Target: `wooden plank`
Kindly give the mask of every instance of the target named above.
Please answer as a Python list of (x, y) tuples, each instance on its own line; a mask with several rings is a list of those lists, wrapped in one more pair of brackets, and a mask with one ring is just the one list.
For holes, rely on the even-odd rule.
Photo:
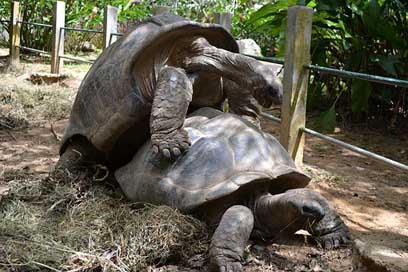
[(216, 24), (220, 24), (222, 26), (227, 30), (230, 32), (231, 30), (232, 14), (230, 13), (215, 13), (215, 22)]
[(103, 39), (104, 49), (106, 48), (117, 40), (117, 36), (116, 35), (112, 35), (112, 33), (117, 33), (118, 29), (117, 25), (118, 15), (118, 8), (109, 5), (105, 7), (104, 12), (104, 21), (103, 25), (104, 31), (103, 29), (104, 34)]
[(10, 37), (10, 57), (9, 62), (10, 60), (10, 65), (16, 65), (19, 63), (20, 53), (20, 39), (21, 23), (18, 22), (21, 20), (21, 17), (20, 2), (14, 1), (13, 3), (12, 1), (11, 20), (11, 24), (9, 25)]
[(58, 56), (64, 56), (64, 31), (63, 27), (65, 26), (65, 2), (58, 1), (54, 4), (53, 25), (53, 38), (52, 42), (51, 63), (51, 73), (59, 73), (63, 66), (63, 59)]
[(282, 144), (287, 150), (297, 165), (301, 165), (303, 161), (304, 140), (304, 135), (300, 129), (305, 126), (306, 116), (306, 106), (308, 82), (308, 70), (302, 67), (310, 62), (310, 50), (312, 23), (313, 9), (302, 6), (293, 6), (288, 9), (288, 22), (286, 32), (285, 63), (283, 85), (284, 94), (282, 108), (282, 119), (280, 140)]

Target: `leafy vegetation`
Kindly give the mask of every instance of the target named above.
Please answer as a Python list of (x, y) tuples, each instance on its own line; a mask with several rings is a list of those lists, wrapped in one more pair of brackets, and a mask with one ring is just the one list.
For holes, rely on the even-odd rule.
[[(245, 16), (253, 7), (256, 2), (261, 2), (263, 1), (240, 0), (223, 0), (189, 1), (185, 0), (177, 1), (166, 0), (146, 1), (122, 0), (103, 0), (87, 1), (81, 0), (77, 1), (71, 0), (66, 0), (66, 25), (88, 29), (102, 29), (103, 15), (103, 8), (107, 5), (115, 6), (119, 8), (119, 15), (118, 19), (121, 25), (121, 30), (124, 31), (127, 27), (153, 14), (153, 5), (158, 6), (166, 6), (170, 7), (171, 11), (182, 16), (203, 22), (209, 22), (214, 21), (214, 12), (229, 12), (233, 13), (233, 24), (234, 34), (238, 37), (242, 37), (246, 33), (243, 29)], [(22, 11), (22, 21), (39, 22), (47, 24), (52, 24), (52, 11), (55, 0), (43, 0), (39, 1), (27, 0), (20, 0)], [(51, 32), (49, 29), (22, 24), (21, 34), (22, 44), (29, 47), (50, 51)], [(67, 32), (67, 36), (72, 37), (73, 44), (81, 44), (85, 41), (92, 39), (95, 40), (98, 34), (81, 33)], [(10, 16), (11, 1), (5, 1), (0, 6), (0, 18), (7, 20)], [(67, 50), (78, 51), (76, 47), (68, 45)], [(7, 23), (2, 22), (0, 28), (7, 28)]]
[[(404, 79), (408, 79), (408, 3), (397, 0), (308, 0), (305, 4), (314, 9), (312, 40), (312, 62), (315, 64), (353, 71), (361, 71), (366, 73)], [(379, 120), (389, 128), (394, 127), (399, 119), (408, 117), (408, 106), (405, 102), (407, 97), (406, 89), (371, 83), (366, 81), (343, 79), (313, 72), (309, 89), (308, 108), (325, 110), (318, 119), (318, 124), (322, 130), (334, 130), (336, 118), (336, 108), (347, 121), (359, 121), (373, 119)], [(250, 31), (261, 33), (265, 36), (274, 37), (274, 43), (273, 53), (279, 56), (284, 56), (284, 47), (287, 7), (296, 4), (295, 0), (271, 2), (253, 13), (247, 21), (245, 27)]]

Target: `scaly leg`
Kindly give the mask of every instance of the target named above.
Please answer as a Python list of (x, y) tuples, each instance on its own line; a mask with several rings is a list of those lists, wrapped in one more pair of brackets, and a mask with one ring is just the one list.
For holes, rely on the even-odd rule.
[(261, 111), (259, 103), (255, 99), (250, 91), (245, 88), (240, 86), (234, 82), (223, 77), (223, 89), (226, 94), (228, 98), (229, 111), (233, 113), (241, 116), (252, 123), (256, 126), (260, 128), (260, 123), (259, 116)]
[(172, 67), (165, 67), (160, 71), (157, 82), (150, 119), (151, 138), (153, 146), (153, 150), (157, 152), (161, 152), (165, 157), (170, 158), (172, 153), (175, 156), (180, 155), (182, 151), (188, 149), (190, 144), (187, 132), (182, 128), (189, 105), (192, 99), (192, 95), (193, 91), (191, 82), (185, 73), (183, 69)]
[(55, 167), (55, 170), (62, 170), (66, 169), (70, 171), (80, 170), (81, 168), (85, 168), (93, 165), (98, 163), (105, 164), (105, 157), (103, 153), (99, 151), (84, 137), (80, 136), (76, 136), (70, 140), (65, 149), (61, 155)]
[(252, 212), (245, 206), (236, 205), (231, 207), (224, 213), (211, 241), (209, 254), (210, 256), (210, 268), (212, 271), (233, 272), (239, 272), (243, 271), (241, 263), (243, 259), (243, 253), (253, 228), (254, 220)]

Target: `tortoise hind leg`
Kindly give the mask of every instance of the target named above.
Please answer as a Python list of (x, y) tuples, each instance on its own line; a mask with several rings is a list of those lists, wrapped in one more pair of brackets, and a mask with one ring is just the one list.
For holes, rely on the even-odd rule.
[(209, 254), (210, 256), (210, 271), (224, 271), (239, 272), (243, 271), (241, 263), (243, 259), (243, 254), (244, 250), (253, 228), (254, 218), (251, 210), (244, 206), (238, 205), (230, 207), (224, 214), (214, 234), (211, 241)]
[(301, 229), (309, 231), (323, 247), (329, 249), (338, 247), (349, 242), (349, 234), (348, 229), (332, 205), (322, 196), (318, 193), (308, 189), (293, 189), (277, 195), (266, 194), (258, 198), (255, 206), (256, 230), (263, 235), (270, 237), (274, 237), (280, 234), (292, 234)]
[(88, 167), (98, 163), (104, 163), (105, 161), (104, 155), (93, 146), (85, 137), (79, 136), (74, 136), (69, 142), (60, 157), (60, 158), (55, 167), (55, 170), (60, 170), (67, 169), (70, 171), (79, 170), (79, 169)]

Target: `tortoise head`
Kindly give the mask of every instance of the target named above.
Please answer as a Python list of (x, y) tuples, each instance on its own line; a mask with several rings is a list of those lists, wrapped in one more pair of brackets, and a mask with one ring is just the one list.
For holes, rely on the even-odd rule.
[(215, 74), (228, 79), (234, 82), (241, 87), (251, 91), (256, 100), (264, 107), (269, 107), (273, 104), (282, 104), (283, 90), (282, 85), (276, 74), (277, 68), (241, 54), (229, 51), (213, 46), (204, 37), (190, 37), (180, 41), (173, 53), (174, 62), (189, 72), (203, 71)]
[(254, 85), (253, 90), (253, 95), (255, 98), (263, 107), (268, 108), (274, 105), (278, 105), (282, 104), (283, 96), (283, 89), (282, 84), (278, 77), (277, 77), (275, 72), (273, 66), (266, 64), (260, 63), (253, 69), (258, 75), (259, 77)]

